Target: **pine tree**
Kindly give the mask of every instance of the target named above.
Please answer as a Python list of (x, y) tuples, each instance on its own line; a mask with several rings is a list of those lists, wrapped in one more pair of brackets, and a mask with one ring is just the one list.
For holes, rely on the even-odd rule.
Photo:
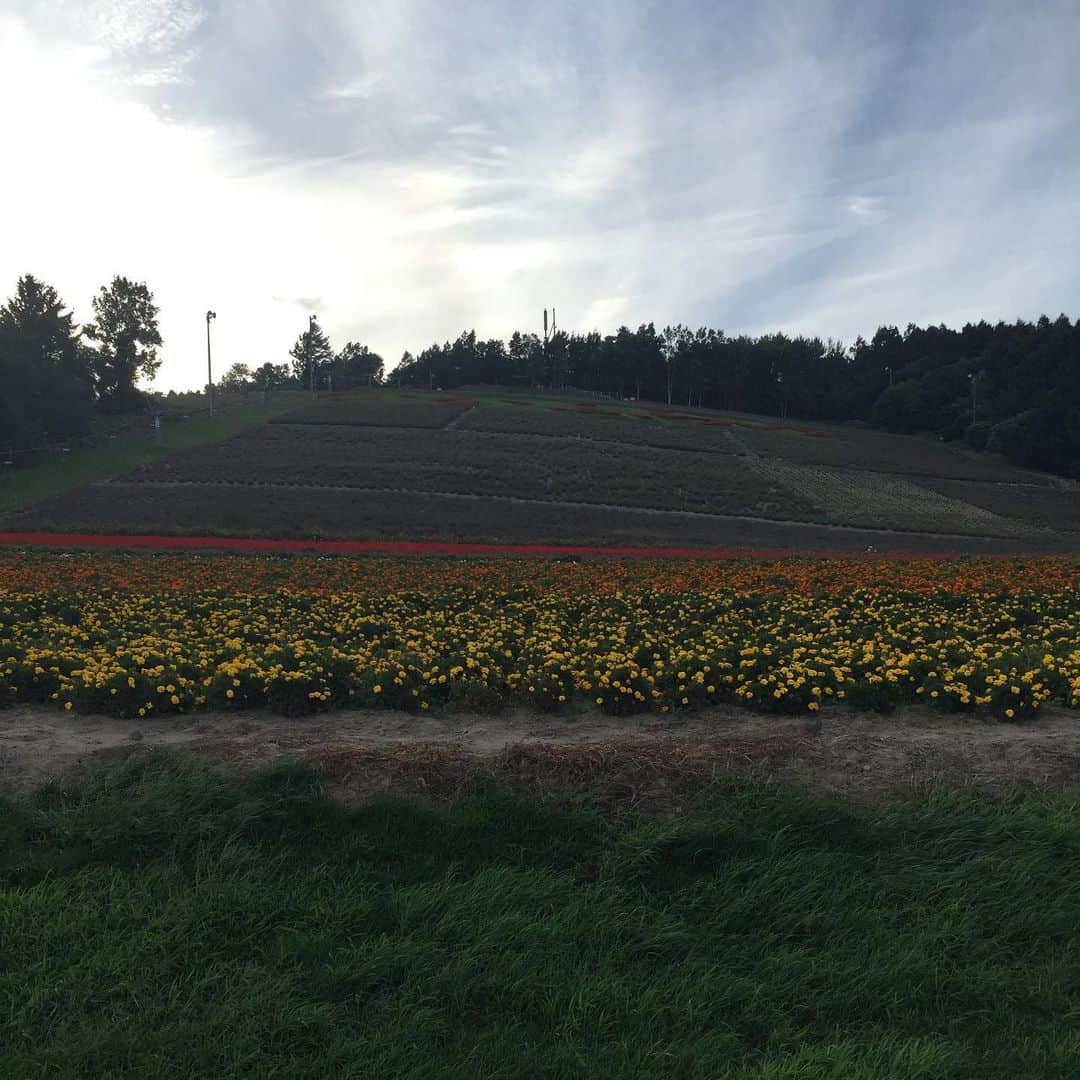
[(300, 336), (288, 354), (293, 358), (292, 367), (293, 376), (298, 380), (304, 389), (317, 389), (324, 372), (334, 361), (335, 355), (329, 339), (313, 317), (307, 330)]

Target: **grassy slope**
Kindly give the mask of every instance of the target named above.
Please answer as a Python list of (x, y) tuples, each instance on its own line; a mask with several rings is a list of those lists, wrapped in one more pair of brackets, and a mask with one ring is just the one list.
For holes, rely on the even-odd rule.
[(184, 422), (164, 425), (158, 438), (146, 419), (144, 427), (122, 431), (105, 445), (74, 449), (61, 457), (36, 466), (0, 471), (0, 513), (24, 508), (106, 478), (196, 447), (223, 441), (261, 423), (295, 403), (297, 395), (278, 394), (265, 410), (259, 405), (250, 405), (219, 411), (212, 419), (207, 415), (198, 415)]
[[(679, 410), (673, 418), (655, 418), (639, 404), (581, 401), (549, 395), (444, 394), (386, 389), (321, 400), (317, 410), (369, 428), (288, 424), (265, 427), (223, 447), (212, 445), (259, 423), (258, 410), (221, 418), (219, 429), (202, 433), (199, 420), (167, 434), (170, 444), (157, 447), (145, 439), (6, 478), (0, 477), (0, 514), (31, 502), (43, 505), (7, 518), (7, 528), (270, 536), (660, 544), (842, 550), (926, 547), (911, 531), (940, 536), (929, 550), (1074, 550), (1076, 532), (1062, 499), (1046, 478), (934, 440), (797, 422), (781, 429), (769, 418)], [(629, 510), (605, 511), (462, 500), (467, 493), (659, 508), (777, 519), (775, 525), (648, 515)], [(143, 477), (159, 479), (295, 483), (292, 489), (94, 489), (79, 485), (150, 463)], [(464, 409), (457, 430), (420, 432), (382, 428), (407, 413), (435, 423)], [(309, 483), (413, 489), (430, 495), (356, 494), (312, 490)], [(1024, 486), (939, 479), (976, 476), (1023, 482)], [(693, 416), (733, 419), (735, 427), (701, 425)], [(859, 528), (862, 532), (832, 532), (800, 521)], [(1031, 532), (1034, 522), (1060, 531)], [(759, 461), (741, 455), (744, 447), (761, 456)], [(49, 494), (72, 493), (49, 502)]]
[(288, 768), (237, 784), (161, 759), (72, 794), (47, 793), (35, 803), (0, 807), (0, 1075), (509, 1077), (970, 1078), (1073, 1077), (1080, 1050), (1080, 819), (1075, 798), (1025, 796), (994, 803), (966, 794), (940, 793), (870, 811), (773, 787), (717, 788), (694, 813), (659, 822), (512, 800), (494, 793), (440, 809), (393, 802), (347, 811), (321, 798), (311, 775)]

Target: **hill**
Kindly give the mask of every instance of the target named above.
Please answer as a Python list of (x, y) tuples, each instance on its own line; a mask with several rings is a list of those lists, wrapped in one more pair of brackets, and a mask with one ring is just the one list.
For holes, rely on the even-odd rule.
[(894, 435), (852, 426), (791, 422), (759, 416), (576, 397), (492, 392), (449, 393), (384, 390), (320, 396), (217, 443), (195, 446), (0, 518), (1, 528), (64, 531), (519, 542), (620, 543), (843, 551), (886, 550), (984, 552), (1080, 550), (1080, 484), (1008, 465), (1000, 457), (921, 437)]

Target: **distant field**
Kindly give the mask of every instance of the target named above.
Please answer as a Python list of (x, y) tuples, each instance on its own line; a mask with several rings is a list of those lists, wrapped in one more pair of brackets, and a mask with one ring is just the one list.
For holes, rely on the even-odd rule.
[(461, 429), (511, 434), (531, 434), (632, 444), (662, 448), (730, 454), (736, 452), (736, 446), (721, 427), (691, 426), (687, 424), (654, 418), (644, 410), (617, 409), (607, 405), (591, 410), (570, 403), (548, 402), (534, 404), (527, 401), (516, 403), (483, 400), (460, 424)]
[(220, 446), (209, 447), (140, 470), (132, 479), (158, 481), (232, 481), (398, 488), (411, 491), (517, 497), (804, 520), (814, 519), (813, 504), (762, 476), (733, 456), (708, 458), (697, 468), (684, 454), (661, 449), (588, 442), (584, 444), (526, 436), (514, 439), (475, 431), (407, 431), (304, 427), (279, 424), (266, 426)]
[(1008, 515), (1027, 522), (1050, 527), (1063, 531), (1080, 532), (1080, 483), (1059, 480), (1055, 486), (1002, 483), (969, 482), (944, 479), (926, 478), (919, 481), (920, 485), (933, 491), (1001, 515)]
[(312, 425), (338, 425), (371, 427), (440, 428), (470, 408), (473, 403), (469, 398), (449, 397), (442, 400), (418, 398), (409, 395), (367, 393), (338, 398), (331, 397), (312, 402), (278, 416), (273, 422)]
[(803, 433), (793, 428), (740, 425), (733, 429), (738, 440), (750, 451), (765, 456), (811, 465), (854, 467), (871, 471), (923, 477), (994, 481), (1017, 480), (1050, 484), (1048, 479), (1011, 466), (995, 456), (979, 455), (960, 447), (920, 437), (895, 435), (866, 429), (816, 425), (807, 430), (817, 430), (817, 436)]
[(877, 551), (991, 553), (1023, 552), (1044, 553), (1077, 551), (1077, 541), (1053, 533), (1022, 540), (974, 536), (958, 537), (929, 533), (901, 533), (791, 522), (700, 516), (641, 510), (610, 510), (587, 506), (515, 502), (456, 495), (414, 495), (296, 487), (266, 488), (220, 485), (168, 487), (128, 483), (84, 488), (27, 512), (0, 519), (0, 528), (101, 533), (329, 538), (407, 539), (507, 543), (564, 543), (705, 547), (822, 552), (862, 552), (873, 546)]
[(198, 446), (224, 441), (252, 427), (260, 427), (277, 413), (293, 407), (308, 396), (293, 391), (271, 394), (266, 407), (258, 402), (220, 408), (212, 418), (206, 412), (193, 414), (188, 420), (166, 424), (156, 433), (149, 417), (133, 418), (123, 430), (103, 436), (99, 445), (72, 450), (42, 464), (17, 468), (0, 468), (0, 514), (32, 505), (104, 478), (126, 472), (143, 464), (169, 457)]
[(1029, 536), (1034, 530), (1030, 523), (1003, 515), (1001, 506), (994, 512), (917, 484), (907, 477), (849, 468), (844, 469), (795, 463), (768, 457), (753, 464), (756, 472), (773, 483), (804, 493), (813, 500), (818, 512), (816, 519), (836, 524), (910, 531), (943, 532), (962, 535), (1013, 537)]
[(802, 550), (1072, 551), (1080, 531), (1080, 496), (1075, 485), (1002, 465), (991, 457), (924, 440), (861, 430), (626, 403), (593, 402), (539, 395), (405, 393), (379, 391), (293, 403), (262, 424), (260, 416), (235, 420), (236, 429), (193, 440), (184, 448), (118, 460), (110, 473), (98, 463), (82, 482), (113, 479), (106, 487), (62, 483), (50, 497), (9, 502), (0, 529), (349, 538), (743, 547)]

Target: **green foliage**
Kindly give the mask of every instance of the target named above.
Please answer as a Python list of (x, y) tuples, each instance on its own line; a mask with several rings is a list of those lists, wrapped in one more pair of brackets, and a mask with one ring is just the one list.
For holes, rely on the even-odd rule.
[(995, 425), (989, 434), (988, 449), (1001, 453), (1024, 466), (1080, 475), (1080, 406), (1073, 400), (1026, 410)]
[(986, 450), (992, 426), (989, 422), (980, 420), (972, 423), (965, 430), (964, 437), (966, 442), (973, 450), (980, 451)]
[(221, 378), (219, 385), (222, 390), (229, 391), (243, 390), (252, 386), (254, 376), (249, 366), (241, 362), (234, 362)]
[(143, 401), (136, 384), (141, 377), (152, 381), (161, 364), (157, 350), (162, 343), (157, 321), (158, 309), (153, 296), (145, 283), (137, 283), (118, 275), (92, 299), (95, 321), (85, 327), (85, 335), (97, 344), (93, 361), (101, 404), (110, 412), (136, 411)]
[(326, 389), (325, 380), (326, 374), (335, 357), (329, 338), (313, 317), (309, 323), (309, 328), (300, 335), (288, 354), (292, 357), (292, 376), (302, 389)]
[(1070, 1078), (1080, 1051), (1080, 959), (1074, 933), (1080, 914), (1080, 819), (1075, 798), (1014, 795), (996, 801), (946, 790), (881, 808), (860, 808), (775, 787), (717, 786), (692, 811), (659, 821), (514, 798), (496, 790), (443, 807), (386, 801), (347, 810), (323, 797), (317, 776), (291, 765), (235, 782), (176, 760), (152, 758), (73, 789), (53, 786), (31, 801), (0, 806), (1, 1072), (14, 1076), (282, 1076), (791, 1078)]
[(18, 280), (15, 295), (0, 310), (0, 450), (24, 449), (86, 433), (89, 428), (94, 385), (88, 355), (81, 343), (73, 318), (54, 289), (27, 273)]
[(669, 326), (659, 333), (651, 322), (633, 330), (625, 325), (610, 335), (554, 333), (547, 341), (515, 331), (506, 348), (500, 340), (482, 340), (469, 330), (452, 343), (431, 346), (416, 356), (406, 353), (390, 378), (401, 387), (447, 389), (478, 384), (520, 387), (572, 388), (606, 395), (768, 415), (828, 421), (867, 421), (896, 432), (932, 432), (946, 440), (959, 439), (974, 421), (997, 425), (1032, 409), (1038, 410), (1040, 431), (1023, 424), (1007, 429), (998, 443), (1011, 460), (1061, 472), (1080, 471), (1080, 420), (1075, 403), (1080, 399), (1080, 325), (1063, 316), (1052, 322), (1044, 316), (1036, 323), (968, 324), (958, 331), (943, 327), (880, 327), (869, 342), (860, 337), (850, 349), (837, 342), (783, 334), (729, 337), (720, 330)]
[(333, 389), (337, 391), (378, 384), (382, 381), (384, 366), (383, 358), (372, 351), (365, 345), (350, 341), (340, 351), (333, 360), (330, 370)]

